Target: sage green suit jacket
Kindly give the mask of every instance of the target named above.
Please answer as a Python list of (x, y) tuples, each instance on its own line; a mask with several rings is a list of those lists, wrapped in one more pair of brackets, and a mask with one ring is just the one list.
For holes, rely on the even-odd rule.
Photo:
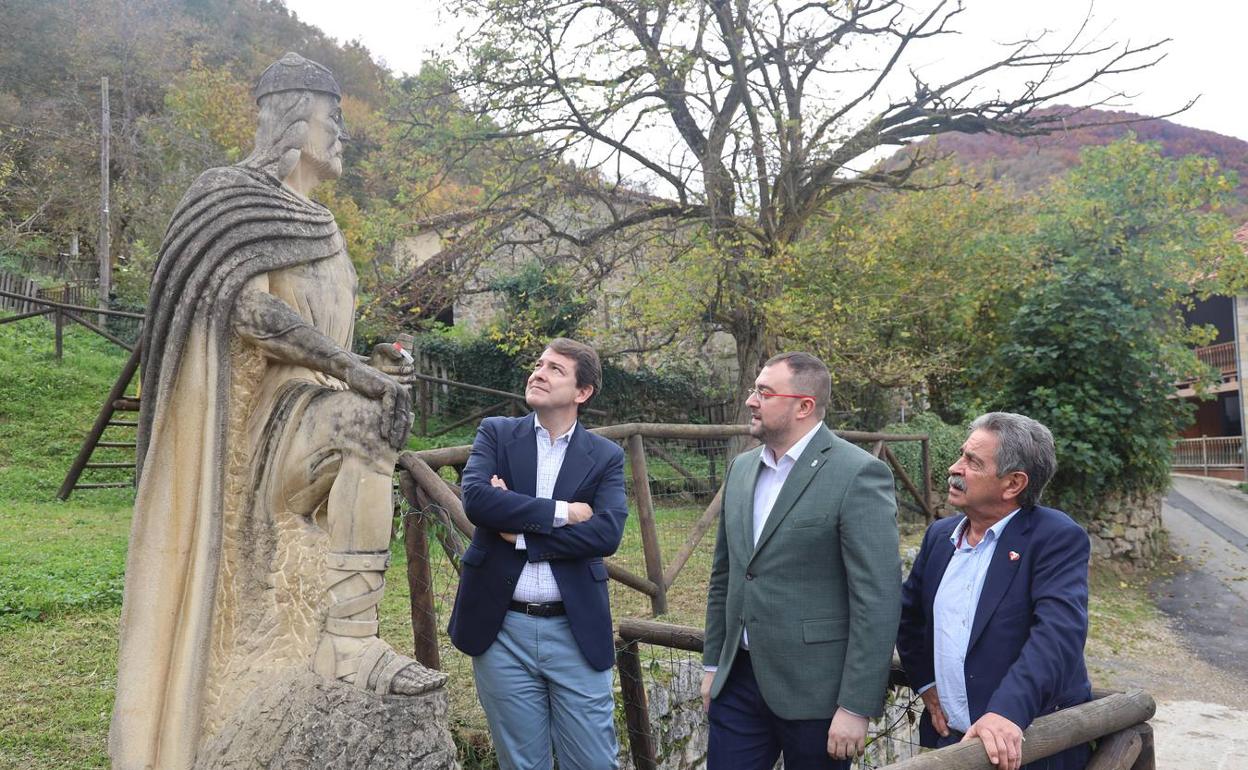
[(792, 468), (767, 519), (756, 546), (753, 542), (753, 493), (761, 462), (761, 447), (740, 454), (728, 471), (708, 595), (704, 664), (718, 667), (711, 691), (713, 699), (721, 692), (740, 646), (743, 629), (748, 629), (750, 655), (759, 689), (771, 710), (783, 719), (823, 719), (832, 717), (839, 706), (866, 717), (881, 714), (900, 615), (900, 568), (893, 475), (884, 463), (821, 426)]

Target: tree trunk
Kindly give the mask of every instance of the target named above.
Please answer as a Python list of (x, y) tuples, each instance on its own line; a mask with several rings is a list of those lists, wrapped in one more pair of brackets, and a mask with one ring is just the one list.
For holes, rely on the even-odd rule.
[[(748, 423), (750, 416), (746, 403), (748, 392), (754, 385), (755, 380), (763, 363), (769, 355), (766, 349), (765, 330), (761, 322), (752, 323), (748, 322), (734, 325), (732, 332), (736, 343), (738, 369), (735, 408), (733, 415), (733, 422), (740, 424)], [(752, 441), (748, 436), (738, 436), (729, 440), (728, 449), (729, 457), (734, 456), (746, 448)]]

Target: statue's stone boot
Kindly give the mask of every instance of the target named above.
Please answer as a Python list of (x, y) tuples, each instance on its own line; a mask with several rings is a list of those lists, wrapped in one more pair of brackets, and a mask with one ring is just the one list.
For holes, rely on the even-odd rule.
[(411, 658), (400, 654), (378, 636), (378, 607), (384, 592), (384, 573), (389, 561), (389, 551), (377, 552), (331, 552), (327, 554), (326, 582), (329, 601), (324, 629), (312, 661), (312, 669), (323, 676), (344, 681), (379, 695), (391, 694), (414, 695), (442, 687), (447, 679), (447, 674), (427, 668)]

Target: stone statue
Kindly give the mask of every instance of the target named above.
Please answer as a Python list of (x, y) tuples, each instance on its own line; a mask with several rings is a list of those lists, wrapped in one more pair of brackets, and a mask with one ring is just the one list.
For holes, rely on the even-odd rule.
[(332, 213), (307, 196), (318, 183), (341, 176), (344, 130), (338, 86), (328, 69), (291, 52), (263, 72), (255, 93), (260, 110), (255, 150), (237, 166), (207, 170), (191, 185), (171, 219), (151, 286), (144, 343), (138, 455), (140, 471), (125, 581), (116, 700), (109, 737), (114, 768), (189, 768), (212, 738), (280, 676), (307, 670), (376, 694), (416, 695), (442, 686), (446, 678), (397, 653), (376, 635), (391, 533), (393, 467), (411, 426), (410, 369), (391, 346), (378, 346), (369, 360), (351, 353), (357, 278)]

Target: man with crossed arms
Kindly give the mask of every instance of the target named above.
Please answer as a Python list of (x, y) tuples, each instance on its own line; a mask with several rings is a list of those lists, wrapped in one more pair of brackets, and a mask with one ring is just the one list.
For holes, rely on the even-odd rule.
[(502, 770), (548, 770), (553, 766), (552, 747), (562, 770), (604, 770), (617, 767), (612, 672), (614, 649), (604, 558), (618, 549), (627, 513), (622, 452), (614, 443), (589, 432), (577, 420), (578, 411), (598, 393), (602, 380), (599, 358), (589, 345), (559, 337), (548, 344), (527, 380), (526, 401), (535, 412), (521, 418), (491, 417), (482, 422), (462, 477), (465, 514), (478, 527), (461, 560), (462, 572), (449, 631), (455, 647), (472, 656), (476, 686)]

